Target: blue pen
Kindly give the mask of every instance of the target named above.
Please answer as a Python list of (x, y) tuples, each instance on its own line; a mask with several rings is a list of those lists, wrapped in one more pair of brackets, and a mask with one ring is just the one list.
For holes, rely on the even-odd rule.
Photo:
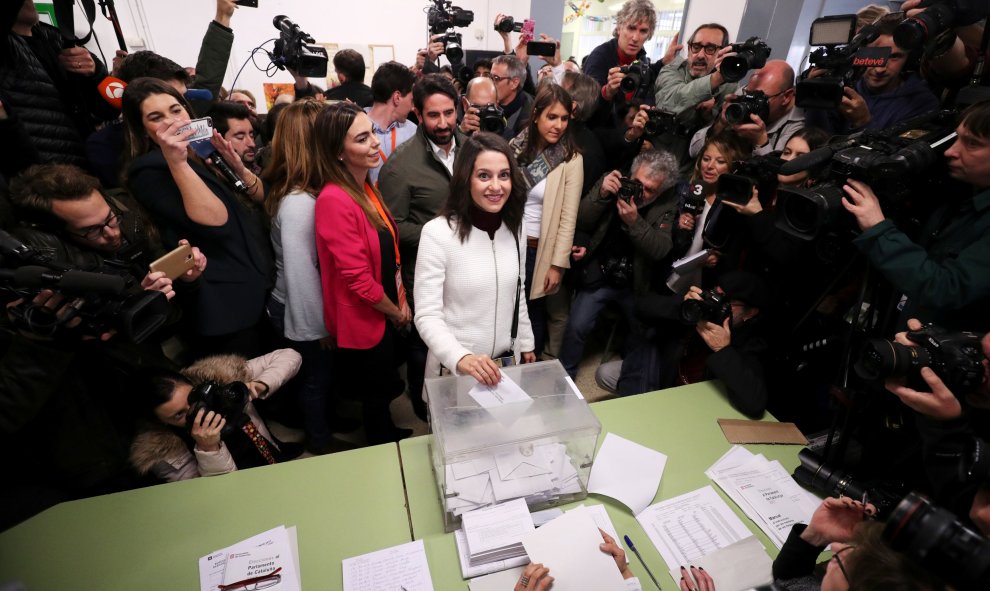
[(658, 590), (662, 589), (659, 583), (653, 574), (647, 566), (645, 562), (628, 535), (624, 535), (625, 543), (638, 559), (644, 569), (656, 586)]

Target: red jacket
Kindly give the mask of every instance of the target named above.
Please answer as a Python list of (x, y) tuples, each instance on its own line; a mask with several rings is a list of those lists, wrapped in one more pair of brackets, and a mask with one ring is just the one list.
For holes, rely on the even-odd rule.
[(338, 347), (354, 349), (369, 349), (381, 342), (385, 327), (386, 316), (372, 307), (384, 298), (381, 273), (382, 263), (378, 231), (370, 222), (362, 209), (340, 186), (329, 184), (323, 188), (316, 202), (316, 236), (323, 295), (324, 319), (328, 332), (336, 338)]

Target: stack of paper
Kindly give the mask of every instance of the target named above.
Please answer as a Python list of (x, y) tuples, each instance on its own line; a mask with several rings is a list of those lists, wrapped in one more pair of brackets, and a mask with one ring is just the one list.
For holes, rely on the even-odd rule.
[(244, 588), (264, 588), (270, 591), (297, 591), (301, 590), (295, 528), (280, 526), (200, 558), (199, 563), (201, 591), (217, 591), (221, 586), (235, 587), (239, 584)]
[(754, 455), (740, 446), (735, 446), (705, 472), (770, 539), (779, 549), (783, 546), (794, 523), (807, 523), (822, 500), (798, 485), (778, 461), (768, 461), (763, 455)]
[(474, 459), (445, 466), (445, 510), (457, 515), (508, 500), (526, 498), (533, 504), (551, 500), (561, 495), (580, 493), (582, 489), (578, 477), (578, 472), (567, 452), (566, 446), (560, 442), (522, 446), (497, 455), (479, 457)]
[(342, 560), (343, 582), (343, 591), (377, 591), (388, 590), (421, 591), (433, 591), (432, 580), (422, 539), (416, 541)]
[(479, 509), (462, 515), (463, 534), (467, 549), (469, 565), (473, 567), (490, 563), (510, 560), (514, 558), (525, 557), (522, 541), (523, 536), (535, 530), (532, 518), (525, 500), (517, 500), (490, 507)]

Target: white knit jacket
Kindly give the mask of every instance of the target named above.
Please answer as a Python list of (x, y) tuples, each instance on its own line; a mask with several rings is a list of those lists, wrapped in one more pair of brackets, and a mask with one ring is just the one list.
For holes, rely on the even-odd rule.
[(419, 244), (414, 281), (415, 325), (422, 339), (429, 349), (425, 377), (438, 377), (441, 365), (455, 372), (457, 362), (468, 353), (497, 355), (513, 347), (517, 362), (521, 352), (534, 351), (535, 343), (526, 305), (524, 283), (519, 292), (519, 323), (515, 345), (511, 345), (511, 326), (518, 279), (524, 282), (525, 250), (504, 224), (496, 231), (493, 241), (486, 232), (473, 227), (465, 243), (458, 239), (456, 219), (450, 226), (445, 218), (439, 216), (423, 226)]

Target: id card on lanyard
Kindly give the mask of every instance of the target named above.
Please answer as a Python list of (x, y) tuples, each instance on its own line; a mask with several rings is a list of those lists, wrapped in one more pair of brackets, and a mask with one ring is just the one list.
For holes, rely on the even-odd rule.
[(378, 212), (393, 238), (394, 256), (396, 269), (395, 274), (395, 281), (398, 297), (397, 305), (400, 309), (404, 309), (407, 305), (406, 295), (401, 275), (401, 260), (399, 248), (397, 229), (393, 224), (392, 220), (385, 210), (375, 190), (366, 182), (364, 188), (366, 194)]
[[(391, 149), (388, 155), (394, 154), (396, 146), (396, 140), (397, 134), (396, 127), (393, 126), (391, 130)], [(388, 157), (380, 147), (379, 151), (383, 165)]]

